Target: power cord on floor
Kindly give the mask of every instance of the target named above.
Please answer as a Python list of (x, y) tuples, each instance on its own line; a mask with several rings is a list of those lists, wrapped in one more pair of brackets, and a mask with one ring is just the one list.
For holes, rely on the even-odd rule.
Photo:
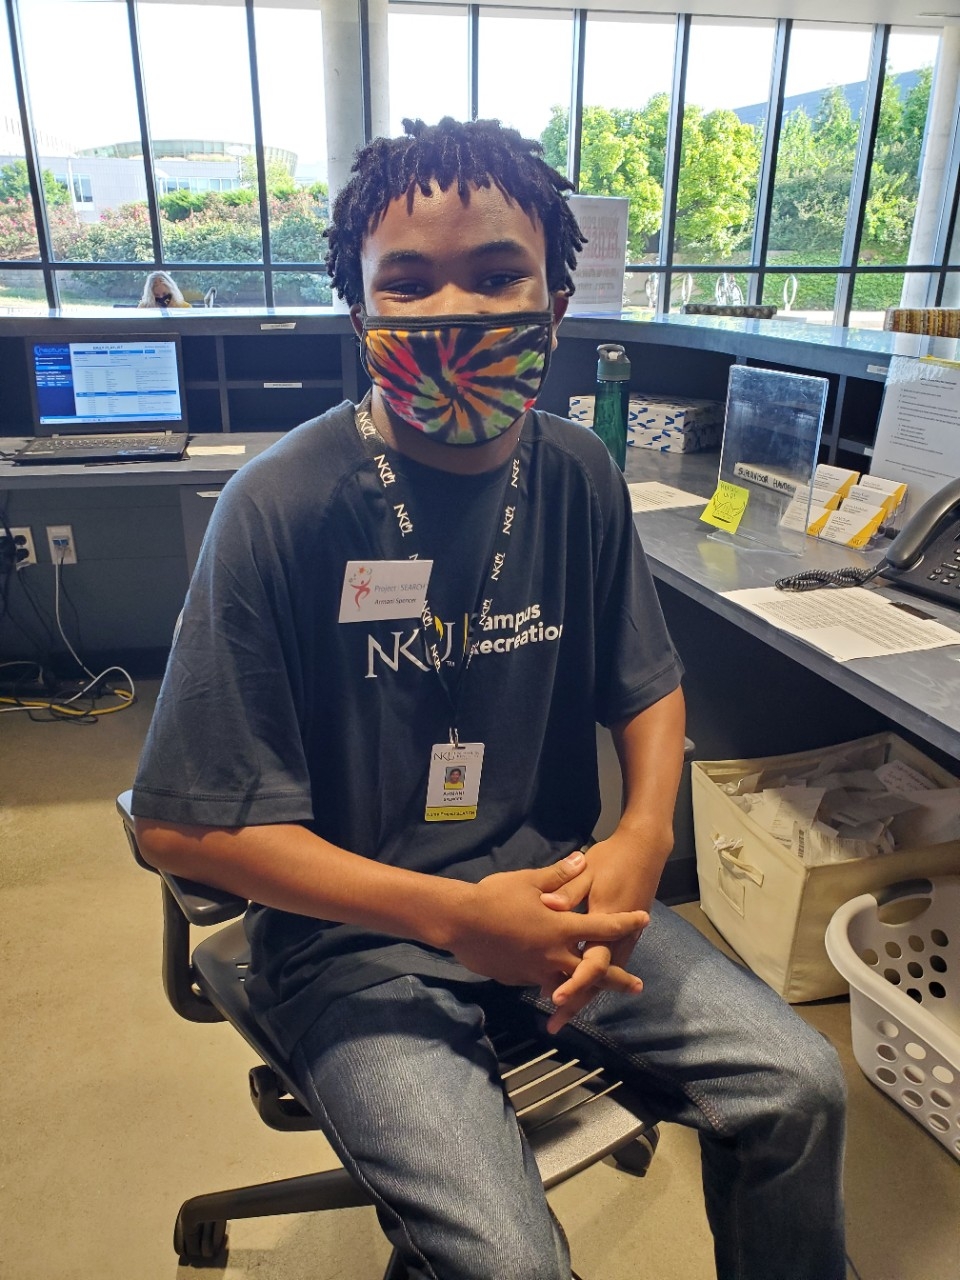
[[(56, 697), (19, 696), (15, 693), (9, 696), (0, 696), (0, 714), (26, 712), (34, 722), (62, 720), (74, 723), (95, 724), (100, 717), (127, 709), (137, 700), (134, 680), (124, 668), (113, 665), (96, 674), (84, 663), (66, 634), (61, 617), (60, 602), (61, 590), (66, 594), (61, 578), (64, 552), (62, 548), (55, 566), (55, 583), (54, 606), (56, 626), (62, 641), (81, 670), (89, 679), (80, 689), (69, 696)], [(107, 687), (103, 682), (113, 671), (119, 673), (129, 685), (128, 689)], [(39, 662), (13, 662), (1, 666), (23, 666), (36, 668), (38, 680), (43, 681), (43, 668)], [(96, 706), (106, 693), (110, 694), (118, 700), (110, 706)], [(28, 596), (40, 621), (50, 633), (36, 603), (28, 591)], [(79, 705), (88, 700), (91, 705)]]
[[(132, 678), (126, 670), (118, 666), (110, 666), (95, 676), (91, 673), (92, 679), (77, 692), (68, 698), (59, 699), (53, 698), (47, 699), (32, 697), (0, 696), (0, 713), (47, 711), (51, 720), (63, 719), (79, 723), (95, 723), (97, 718), (124, 710), (136, 701), (135, 685)], [(104, 707), (97, 707), (96, 703), (103, 697), (102, 693), (92, 692), (99, 688), (104, 677), (115, 671), (119, 672), (129, 684), (129, 689), (112, 689), (106, 690), (119, 700), (116, 704)], [(87, 707), (73, 705), (88, 697), (93, 705)], [(37, 721), (38, 717), (31, 714), (30, 719)]]

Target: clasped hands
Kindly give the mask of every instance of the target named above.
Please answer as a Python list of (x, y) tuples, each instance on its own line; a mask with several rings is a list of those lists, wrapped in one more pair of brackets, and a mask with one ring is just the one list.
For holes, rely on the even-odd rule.
[[(600, 989), (639, 993), (643, 983), (623, 967), (643, 929), (650, 922), (647, 911), (610, 909), (625, 898), (619, 859), (603, 861), (604, 844), (594, 845), (589, 857), (579, 850), (551, 866), (537, 870), (496, 873), (472, 886), (465, 917), (451, 949), (464, 966), (509, 985), (534, 985), (557, 1006), (546, 1026), (554, 1034), (583, 1008)], [(586, 913), (572, 910), (587, 901)]]

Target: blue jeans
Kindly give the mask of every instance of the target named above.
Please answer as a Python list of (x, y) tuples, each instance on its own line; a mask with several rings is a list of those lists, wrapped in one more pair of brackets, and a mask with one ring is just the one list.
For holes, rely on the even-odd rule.
[[(603, 1061), (637, 1090), (659, 1118), (692, 1126), (699, 1131), (705, 1196), (720, 1280), (844, 1280), (842, 1181), (844, 1082), (833, 1047), (755, 976), (733, 964), (680, 917), (657, 904), (628, 965), (646, 984), (641, 996), (602, 992), (559, 1037), (582, 1056)], [(299, 1084), (344, 1165), (372, 1194), (382, 1225), (414, 1277), (432, 1280), (570, 1280), (570, 1264), (565, 1242), (549, 1210), (536, 1167), (501, 1088), (486, 1028), (488, 1015), (502, 1017), (505, 1006), (539, 1006), (536, 994), (487, 983), (448, 986), (408, 975), (334, 1001), (299, 1045), (293, 1060)]]

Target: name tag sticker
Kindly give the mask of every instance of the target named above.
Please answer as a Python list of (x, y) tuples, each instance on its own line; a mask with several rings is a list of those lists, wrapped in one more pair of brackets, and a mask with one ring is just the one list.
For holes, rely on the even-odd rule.
[(483, 743), (465, 743), (455, 747), (449, 742), (431, 746), (425, 815), (426, 822), (475, 820), (477, 814), (479, 793), (484, 747)]
[(342, 590), (339, 618), (340, 623), (367, 622), (389, 619), (406, 619), (419, 618), (423, 611), (433, 562), (429, 560), (406, 560), (398, 561), (368, 560), (347, 562)]

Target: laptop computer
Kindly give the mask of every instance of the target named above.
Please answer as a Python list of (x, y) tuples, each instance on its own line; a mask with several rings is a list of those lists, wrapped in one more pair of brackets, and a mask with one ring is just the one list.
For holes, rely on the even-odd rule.
[(136, 334), (94, 336), (68, 340), (26, 339), (35, 438), (16, 452), (11, 461), (20, 464), (66, 464), (176, 460), (183, 456), (188, 441), (180, 335), (172, 333), (159, 336)]

